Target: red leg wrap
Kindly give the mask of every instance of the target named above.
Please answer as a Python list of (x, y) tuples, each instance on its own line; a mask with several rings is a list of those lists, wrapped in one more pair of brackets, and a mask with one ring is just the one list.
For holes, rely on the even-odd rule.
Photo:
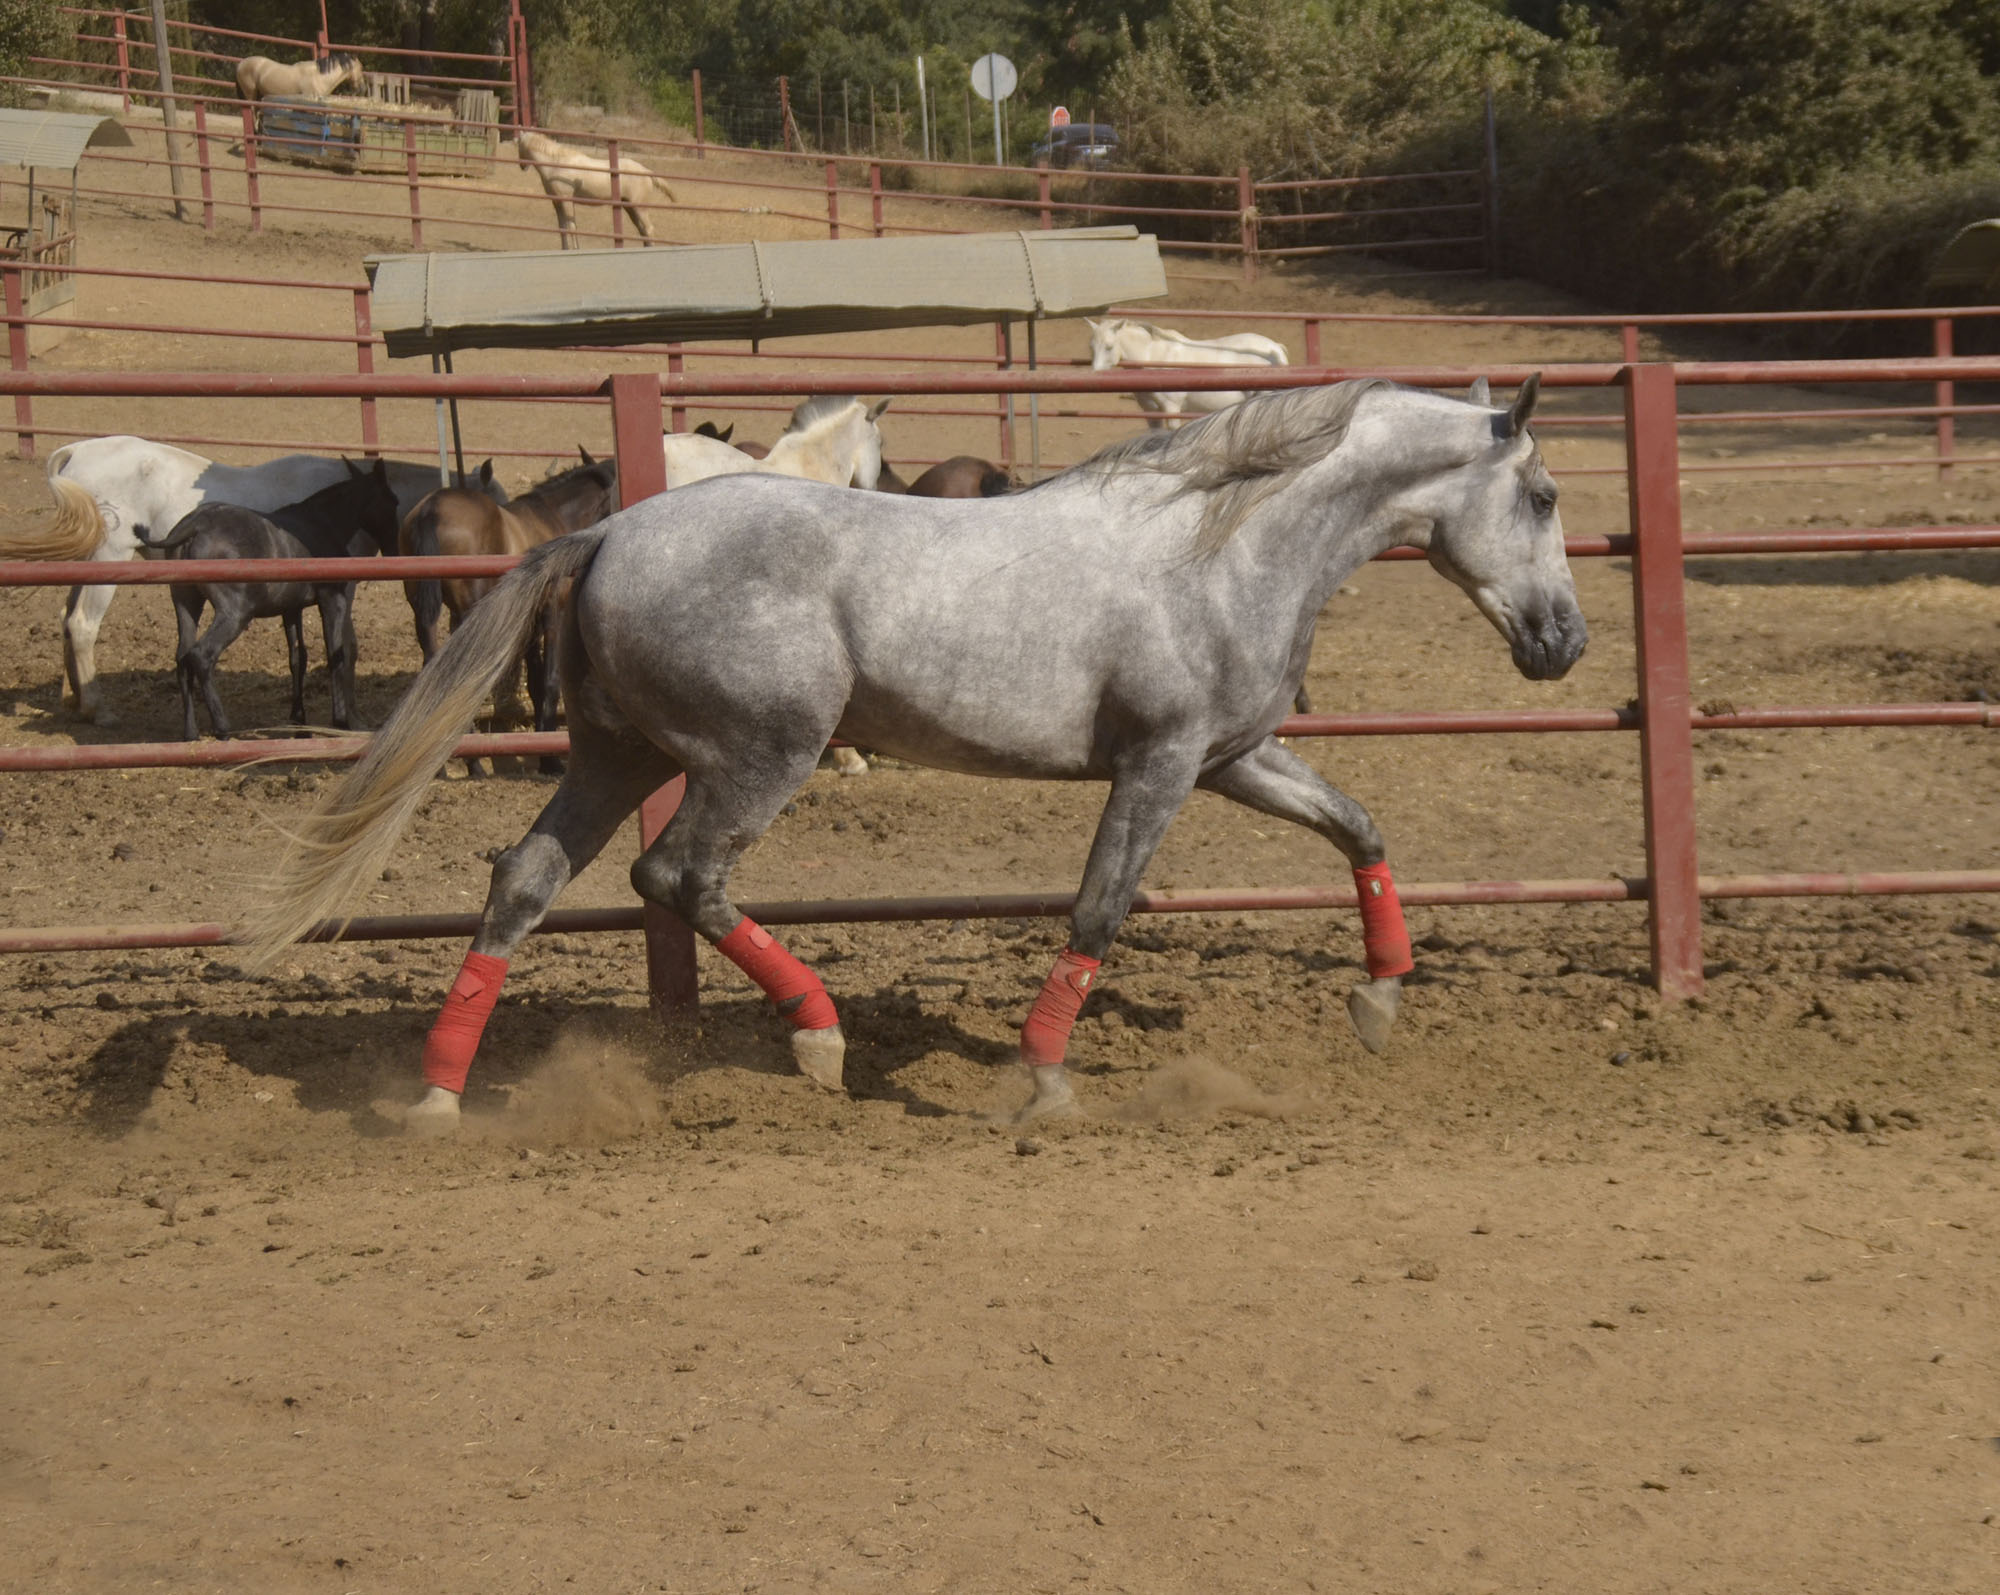
[(1070, 1034), (1102, 962), (1066, 948), (1060, 955), (1021, 1029), (1021, 1060), (1037, 1067), (1063, 1064)]
[(717, 944), (718, 949), (741, 969), (769, 996), (780, 1014), (801, 1030), (816, 1030), (834, 1027), (838, 1022), (836, 1011), (819, 978), (778, 943), (766, 930), (747, 917)]
[(1366, 965), (1371, 978), (1379, 979), (1409, 974), (1414, 968), (1411, 946), (1399, 900), (1387, 861), (1353, 871), (1363, 924)]
[(507, 960), (470, 951), (448, 993), (442, 1010), (427, 1039), (423, 1055), (423, 1073), (426, 1083), (462, 1094), (477, 1047), (501, 989), (509, 965)]

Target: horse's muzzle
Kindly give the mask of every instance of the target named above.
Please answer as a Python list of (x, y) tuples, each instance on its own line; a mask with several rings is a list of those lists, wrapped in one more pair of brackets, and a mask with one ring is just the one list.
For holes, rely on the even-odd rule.
[(1535, 617), (1515, 630), (1510, 640), (1512, 657), (1519, 671), (1530, 680), (1555, 680), (1565, 676), (1585, 650), (1588, 642), (1588, 626), (1580, 610), (1571, 606), (1553, 614)]

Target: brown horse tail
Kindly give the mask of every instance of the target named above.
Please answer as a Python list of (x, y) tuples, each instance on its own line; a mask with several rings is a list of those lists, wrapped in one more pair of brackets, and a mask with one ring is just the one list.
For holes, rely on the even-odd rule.
[[(413, 557), (435, 557), (439, 555), (437, 495), (428, 495), (412, 514), (406, 526), (407, 554)], [(442, 584), (438, 577), (419, 579), (406, 585), (419, 636), (435, 637), (442, 606)]]
[(342, 911), (381, 870), (430, 783), (489, 695), (518, 656), (557, 586), (585, 574), (606, 533), (594, 527), (534, 548), (474, 609), (422, 671), (358, 763), (299, 824), (232, 941), (248, 946), (251, 967), (267, 966), (284, 948), (307, 937)]
[(0, 557), (33, 560), (83, 560), (93, 556), (102, 543), (108, 529), (96, 498), (80, 484), (54, 474), (48, 480), (56, 508), (52, 521), (0, 539)]

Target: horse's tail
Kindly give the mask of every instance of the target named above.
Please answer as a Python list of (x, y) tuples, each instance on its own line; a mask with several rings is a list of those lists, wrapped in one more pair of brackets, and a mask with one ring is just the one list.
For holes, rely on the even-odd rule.
[(284, 853), (233, 939), (248, 947), (251, 967), (261, 967), (343, 909), (382, 870), (396, 840), (447, 757), (495, 686), (514, 664), (555, 588), (587, 571), (606, 533), (595, 527), (536, 547), (477, 605), (417, 678), (370, 744), (368, 752), (288, 837)]
[[(412, 557), (436, 557), (440, 554), (436, 495), (429, 495), (414, 510), (404, 529), (405, 552)], [(434, 637), (442, 608), (442, 586), (440, 578), (430, 577), (405, 584), (420, 637)]]
[(1011, 476), (1004, 470), (986, 461), (980, 471), (979, 490), (981, 497), (1003, 496), (1013, 491), (1014, 485)]
[(51, 464), (50, 490), (55, 502), (55, 516), (46, 523), (0, 537), (0, 557), (31, 560), (81, 560), (91, 558), (103, 542), (109, 528), (95, 496), (79, 483), (57, 474), (63, 457), (60, 450)]
[(155, 553), (168, 553), (176, 557), (183, 557), (179, 552), (198, 532), (206, 522), (208, 518), (199, 516), (200, 509), (208, 506), (198, 506), (197, 510), (186, 515), (160, 539), (154, 540), (142, 536), (138, 539), (146, 549)]

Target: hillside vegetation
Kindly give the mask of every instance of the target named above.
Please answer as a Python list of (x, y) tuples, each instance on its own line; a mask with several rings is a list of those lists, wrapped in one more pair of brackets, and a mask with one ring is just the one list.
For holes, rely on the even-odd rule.
[[(1495, 92), (1501, 128), (1504, 262), (1509, 269), (1633, 309), (1916, 303), (1938, 251), (1961, 224), (2000, 212), (2000, 2), (1985, 0), (1091, 0), (525, 0), (541, 83), (553, 96), (682, 113), (688, 72), (699, 67), (714, 105), (734, 95), (765, 104), (780, 73), (792, 79), (795, 107), (822, 90), (906, 106), (905, 133), (914, 138), (915, 55), (925, 53), (948, 154), (961, 155), (965, 64), (990, 48), (1008, 53), (1021, 71), (1009, 155), (1021, 160), (1058, 99), (1118, 122), (1129, 161), (1145, 169), (1296, 177), (1473, 164), (1484, 91)], [(492, 47), (504, 0), (328, 0), (335, 35), (472, 50)], [(175, 0), (193, 20), (309, 32), (304, 0)], [(0, 0), (31, 12), (37, 0)]]

